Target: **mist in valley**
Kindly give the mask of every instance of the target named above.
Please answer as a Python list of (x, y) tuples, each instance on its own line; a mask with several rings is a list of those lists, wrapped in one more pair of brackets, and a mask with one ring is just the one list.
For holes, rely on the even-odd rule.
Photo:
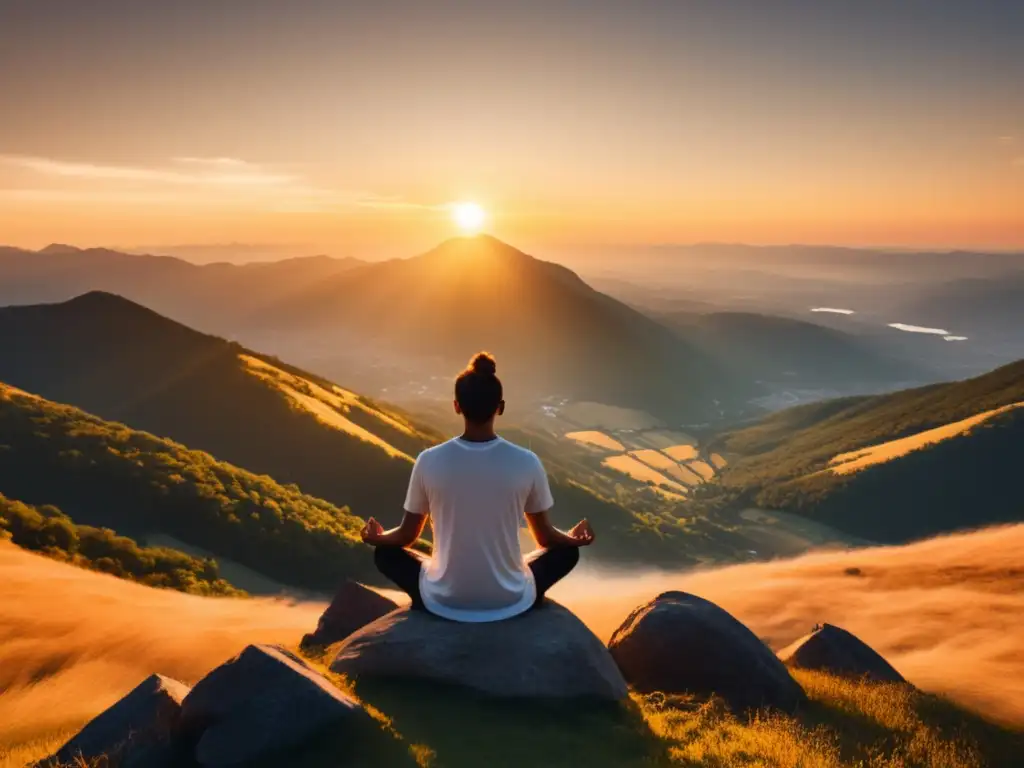
[[(777, 650), (809, 631), (816, 622), (830, 622), (850, 630), (874, 647), (916, 686), (942, 694), (999, 721), (1024, 726), (1024, 643), (1016, 619), (1024, 613), (1024, 572), (1019, 565), (1024, 546), (1024, 524), (929, 540), (902, 547), (816, 552), (794, 559), (693, 571), (636, 573), (584, 567), (553, 590), (552, 596), (570, 607), (605, 641), (634, 608), (666, 590), (687, 590), (715, 602), (732, 613)], [(244, 600), (204, 598), (149, 588), (72, 567), (2, 544), (0, 548), (0, 682), (0, 749), (59, 731), (72, 731), (155, 671), (191, 683), (251, 642), (294, 644), (315, 625), (325, 603), (299, 603), (266, 598)]]

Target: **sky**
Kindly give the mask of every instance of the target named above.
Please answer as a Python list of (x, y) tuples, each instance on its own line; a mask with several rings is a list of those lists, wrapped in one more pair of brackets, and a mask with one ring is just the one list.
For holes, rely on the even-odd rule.
[(369, 257), (422, 251), (454, 233), (450, 204), (471, 199), (487, 210), (487, 231), (532, 249), (713, 241), (1024, 249), (1024, 3), (1013, 0), (630, 0), (522, 0), (510, 2), (191, 0), (0, 0), (0, 243), (35, 248), (51, 242), (129, 247), (238, 243)]

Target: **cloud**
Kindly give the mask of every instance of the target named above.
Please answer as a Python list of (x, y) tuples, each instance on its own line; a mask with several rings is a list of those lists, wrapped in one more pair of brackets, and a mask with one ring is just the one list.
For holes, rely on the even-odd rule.
[(296, 180), (293, 176), (268, 172), (257, 165), (229, 158), (176, 158), (169, 166), (143, 167), (99, 164), (84, 162), (66, 161), (41, 157), (0, 155), (0, 161), (44, 175), (54, 177), (115, 181), (131, 181), (182, 185), (244, 186), (248, 185), (273, 187), (291, 184)]
[[(442, 210), (446, 205), (409, 201), (397, 196), (389, 196), (361, 190), (337, 189), (316, 185), (299, 176), (237, 158), (184, 156), (172, 158), (163, 164), (147, 166), (110, 164), (21, 155), (0, 155), (0, 164), (28, 171), (58, 182), (56, 186), (0, 189), (0, 198), (40, 202), (113, 202), (123, 204), (182, 204), (248, 203), (279, 212), (313, 212), (344, 208), (363, 208), (396, 211), (407, 210)], [(93, 182), (87, 189), (75, 181)], [(62, 180), (71, 184), (61, 186)]]
[(1005, 135), (997, 137), (997, 141), (1001, 144), (1009, 146), (1012, 146), (1016, 144), (1016, 137), (1012, 135)]

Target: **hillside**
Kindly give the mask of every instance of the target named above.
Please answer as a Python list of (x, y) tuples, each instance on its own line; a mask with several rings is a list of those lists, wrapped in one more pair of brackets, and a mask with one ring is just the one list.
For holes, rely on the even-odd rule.
[(671, 312), (656, 316), (692, 344), (717, 357), (739, 375), (768, 382), (803, 388), (828, 387), (848, 391), (901, 382), (921, 382), (932, 379), (934, 374), (891, 356), (869, 340), (809, 322), (784, 317), (740, 312), (716, 312), (701, 314), (690, 312)]
[(1024, 501), (1016, 480), (1019, 444), (1024, 435), (1024, 409), (1015, 406), (1024, 402), (1024, 361), (973, 379), (878, 396), (834, 400), (787, 410), (753, 425), (721, 435), (714, 444), (731, 458), (720, 487), (744, 500), (768, 508), (789, 510), (812, 516), (855, 535), (881, 541), (902, 541), (935, 533), (1023, 519)]
[[(572, 575), (556, 595), (605, 640), (632, 607), (667, 589), (681, 589), (707, 597), (739, 617), (778, 650), (821, 621), (837, 622), (869, 641), (921, 690), (850, 682), (814, 673), (796, 672), (812, 701), (798, 717), (736, 718), (719, 706), (703, 706), (684, 697), (636, 696), (623, 711), (513, 704), (461, 697), (435, 687), (416, 690), (356, 684), (356, 694), (389, 717), (405, 748), (415, 745), (419, 766), (525, 765), (543, 749), (547, 765), (741, 766), (841, 768), (1016, 768), (1022, 738), (990, 723), (1024, 726), (1024, 661), (1006, 627), (1006, 617), (1022, 610), (1019, 551), (1024, 539), (1024, 525), (898, 547), (814, 554), (796, 559), (691, 573), (651, 573), (606, 577)], [(264, 600), (212, 600), (151, 589), (76, 570), (0, 543), (0, 597), (7, 619), (0, 656), (0, 767), (16, 768), (53, 750), (72, 732), (156, 669), (192, 683), (250, 642), (295, 643), (315, 623), (324, 605)], [(291, 768), (338, 764), (326, 754), (321, 761), (289, 760)]]
[(266, 477), (256, 475), (170, 441), (92, 416), (71, 406), (56, 404), (0, 383), (0, 493), (33, 505), (54, 505), (79, 524), (108, 527), (137, 541), (159, 532), (232, 560), (291, 585), (327, 591), (345, 577), (379, 581), (369, 553), (357, 538), (362, 522), (347, 511)]
[(48, 557), (80, 567), (106, 573), (153, 587), (167, 588), (198, 595), (244, 595), (221, 577), (215, 560), (194, 557), (173, 549), (162, 547), (139, 547), (133, 539), (118, 535), (110, 529), (77, 524), (53, 505), (35, 506), (12, 500), (0, 493), (0, 540), (7, 539), (22, 548), (40, 552)]
[(287, 366), (220, 339), (199, 333), (120, 297), (96, 291), (61, 304), (0, 308), (0, 380), (58, 402), (72, 404), (98, 416), (169, 438), (282, 483), (297, 483), (308, 493), (373, 514), (400, 507), (413, 455), (436, 439), (399, 415), (307, 374), (293, 374)]
[(640, 313), (592, 288), (566, 267), (534, 258), (492, 237), (480, 236), (450, 240), (422, 256), (368, 265), (342, 273), (250, 319), (253, 326), (277, 331), (318, 336), (384, 349), (415, 362), (437, 361), (455, 371), (473, 350), (488, 349), (497, 355), (503, 377), (519, 397), (553, 395), (641, 408), (671, 421), (719, 418), (721, 410), (743, 410), (745, 397), (758, 388), (728, 373), (713, 357), (680, 339), (668, 329)]
[[(443, 437), (399, 412), (282, 362), (212, 336), (201, 334), (120, 297), (94, 292), (61, 304), (0, 308), (0, 380), (27, 391), (172, 440), (301, 490), (366, 517), (398, 521), (414, 456)], [(654, 526), (620, 506), (600, 499), (556, 472), (551, 482), (557, 503), (553, 517), (563, 526), (586, 516), (603, 530), (607, 544), (598, 556), (613, 560), (653, 559), (672, 563), (680, 548), (654, 531)]]

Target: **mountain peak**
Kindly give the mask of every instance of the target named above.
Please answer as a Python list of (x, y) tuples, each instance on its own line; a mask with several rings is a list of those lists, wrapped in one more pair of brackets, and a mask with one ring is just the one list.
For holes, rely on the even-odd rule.
[(425, 257), (442, 258), (487, 258), (522, 259), (535, 260), (534, 258), (499, 239), (491, 235), (479, 234), (478, 235), (454, 237), (444, 241), (424, 255)]
[(40, 254), (51, 255), (55, 255), (81, 253), (82, 249), (72, 245), (57, 243), (53, 243), (37, 251)]

